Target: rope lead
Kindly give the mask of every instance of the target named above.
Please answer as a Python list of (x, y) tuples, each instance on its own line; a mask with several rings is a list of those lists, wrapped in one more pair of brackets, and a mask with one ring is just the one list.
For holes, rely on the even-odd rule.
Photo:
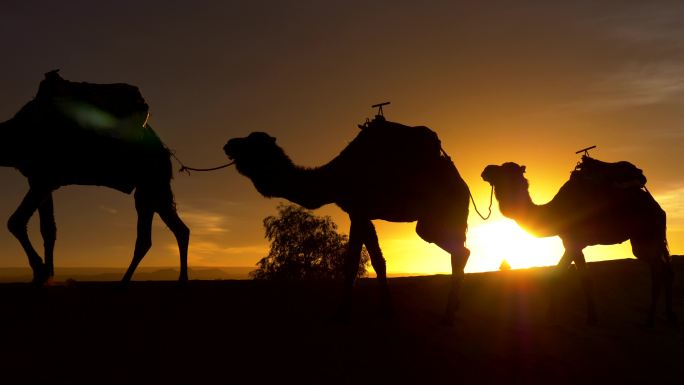
[(167, 147), (170, 154), (180, 166), (179, 173), (184, 172), (191, 176), (190, 171), (197, 171), (201, 172), (212, 171), (228, 167), (234, 164), (236, 161), (232, 161), (226, 164), (210, 168), (195, 168), (186, 166), (176, 155), (175, 152)]
[[(492, 210), (494, 187), (495, 186), (491, 185), (490, 200), (488, 208), (489, 213), (486, 217), (481, 214), (478, 209), (473, 196), (468, 187), (468, 190), (470, 198), (470, 199), (476, 212), (483, 220), (487, 220), (491, 216)], [(440, 145), (440, 150), (442, 155), (444, 155), (451, 162), (451, 158), (444, 149)]]
[(486, 217), (481, 214), (478, 209), (475, 203), (472, 193), (469, 192), (471, 201), (476, 212), (483, 220), (487, 220), (491, 216), (492, 210), (494, 188), (494, 187), (492, 184), (491, 189), (490, 196), (490, 200), (488, 209), (489, 213)]
[(182, 166), (179, 170), (179, 172), (185, 172), (189, 175), (190, 175), (190, 171), (197, 171), (201, 172), (212, 171), (228, 167), (234, 164), (235, 163), (234, 161), (226, 164), (215, 167), (209, 168), (195, 168), (186, 166), (181, 163)]

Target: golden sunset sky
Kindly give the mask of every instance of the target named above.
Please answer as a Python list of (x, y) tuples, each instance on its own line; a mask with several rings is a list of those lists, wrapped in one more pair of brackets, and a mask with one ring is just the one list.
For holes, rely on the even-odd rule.
[[(580, 159), (574, 151), (595, 144), (592, 156), (607, 161), (630, 160), (645, 171), (649, 189), (668, 213), (668, 237), (672, 254), (684, 253), (684, 22), (684, 4), (677, 1), (514, 1), (144, 1), (3, 1), (0, 10), (0, 120), (7, 120), (34, 96), (45, 71), (59, 68), (65, 79), (100, 83), (125, 82), (139, 86), (151, 107), (151, 126), (188, 166), (207, 167), (227, 162), (221, 148), (229, 138), (263, 130), (273, 135), (298, 165), (318, 166), (335, 157), (358, 132), (357, 124), (375, 113), (369, 105), (389, 100), (387, 119), (409, 125), (426, 125), (436, 131), (470, 188), (481, 210), (486, 211), (490, 186), (479, 177), (485, 165), (513, 161), (526, 165), (531, 194), (537, 204), (549, 201)], [(177, 174), (173, 183), (180, 215), (192, 229), (189, 266), (252, 266), (268, 252), (261, 221), (282, 201), (262, 198), (246, 178), (231, 169), (211, 173)], [(135, 213), (132, 197), (105, 188), (69, 186), (55, 193), (57, 227), (56, 267), (127, 267), (135, 240)], [(534, 240), (501, 216), (494, 202), (492, 218), (484, 224), (471, 209), (468, 247), (473, 251), (466, 271), (496, 270), (504, 257), (515, 267), (556, 263), (563, 252), (558, 238)], [(380, 222), (376, 224), (390, 273), (435, 273), (449, 271), (449, 255), (415, 236), (414, 225)], [(0, 218), (9, 218), (27, 190), (27, 182), (15, 169), (0, 168)], [(152, 249), (140, 266), (179, 266), (174, 238), (156, 217)], [(0, 228), (0, 267), (28, 266), (24, 252), (8, 231)], [(584, 249), (589, 260), (632, 257), (628, 244)], [(345, 214), (332, 205), (315, 212), (332, 216), (346, 234), (349, 222)], [(42, 247), (35, 217), (31, 223), (34, 246)]]

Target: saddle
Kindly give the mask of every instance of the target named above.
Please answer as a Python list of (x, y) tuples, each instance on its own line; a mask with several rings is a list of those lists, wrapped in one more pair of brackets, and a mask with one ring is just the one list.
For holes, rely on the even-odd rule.
[(630, 189), (635, 188), (640, 189), (644, 188), (647, 180), (643, 173), (643, 171), (630, 162), (622, 161), (612, 163), (602, 161), (583, 155), (581, 160), (577, 165), (571, 174), (571, 180), (580, 181), (597, 185), (603, 185), (620, 189)]
[[(387, 149), (391, 149), (399, 153), (403, 156), (413, 158), (416, 162), (438, 160), (445, 154), (442, 149), (440, 140), (436, 132), (429, 128), (424, 126), (407, 126), (399, 123), (388, 121), (381, 115), (376, 115), (374, 119), (358, 126), (362, 131), (361, 136), (382, 138), (383, 146)], [(380, 140), (375, 140), (375, 142), (380, 142)]]
[(58, 74), (59, 69), (45, 73), (45, 78), (41, 82), (36, 96), (34, 100), (41, 109), (55, 110), (66, 118), (76, 122), (83, 127), (114, 130), (130, 130), (134, 128), (143, 128), (146, 124), (149, 113), (149, 107), (138, 88), (125, 83), (99, 84), (84, 82), (74, 82), (64, 79)]

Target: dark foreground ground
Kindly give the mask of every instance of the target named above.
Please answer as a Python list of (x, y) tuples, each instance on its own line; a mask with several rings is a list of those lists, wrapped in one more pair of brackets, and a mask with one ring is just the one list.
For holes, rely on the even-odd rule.
[[(183, 290), (171, 282), (136, 282), (125, 292), (112, 282), (81, 282), (39, 289), (26, 284), (0, 284), (0, 384), (218, 384), (222, 383), (355, 384), (433, 383), (444, 384), (647, 384), (684, 384), (684, 326), (669, 327), (662, 317), (652, 330), (641, 326), (648, 301), (649, 277), (646, 267), (635, 259), (591, 264), (601, 319), (599, 326), (587, 327), (579, 283), (573, 273), (560, 281), (558, 291), (561, 310), (557, 322), (549, 322), (545, 317), (548, 269), (540, 269), (467, 275), (461, 311), (454, 328), (440, 326), (439, 319), (445, 303), (446, 276), (390, 279), (397, 314), (393, 320), (385, 320), (376, 312), (377, 297), (375, 281), (363, 280), (357, 283), (355, 310), (350, 324), (330, 322), (338, 287), (328, 283), (285, 284), (244, 281), (193, 281)], [(684, 324), (684, 259), (674, 260), (679, 278), (675, 288), (675, 307)]]

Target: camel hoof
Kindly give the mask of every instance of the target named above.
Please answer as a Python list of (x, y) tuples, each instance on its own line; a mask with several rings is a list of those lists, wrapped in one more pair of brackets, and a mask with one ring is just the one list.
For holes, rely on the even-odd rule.
[(47, 270), (44, 266), (40, 266), (33, 269), (33, 275), (32, 284), (36, 286), (43, 286), (47, 283), (50, 278), (50, 276)]
[(116, 290), (123, 293), (123, 292), (127, 292), (130, 287), (131, 281), (128, 279), (123, 278), (116, 286)]

